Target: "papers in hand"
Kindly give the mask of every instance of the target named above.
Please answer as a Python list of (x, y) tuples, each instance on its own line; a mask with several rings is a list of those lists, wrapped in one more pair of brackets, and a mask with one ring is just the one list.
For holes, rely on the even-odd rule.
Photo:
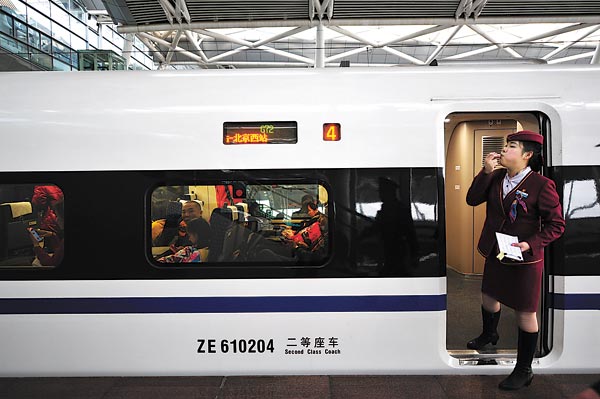
[(498, 257), (501, 261), (505, 256), (511, 259), (523, 261), (522, 253), (520, 247), (510, 245), (513, 243), (518, 243), (518, 237), (504, 234), (496, 232), (497, 241), (500, 253), (499, 253)]

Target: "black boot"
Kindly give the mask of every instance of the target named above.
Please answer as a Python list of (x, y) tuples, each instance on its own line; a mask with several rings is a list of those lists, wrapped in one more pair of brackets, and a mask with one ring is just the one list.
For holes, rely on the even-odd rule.
[(497, 331), (497, 327), (501, 314), (501, 310), (495, 313), (488, 312), (482, 306), (481, 308), (483, 324), (483, 331), (480, 336), (472, 340), (467, 343), (467, 347), (470, 349), (479, 350), (489, 343), (496, 345), (499, 338)]
[(525, 386), (529, 386), (531, 383), (534, 377), (531, 366), (536, 349), (538, 332), (533, 333), (529, 333), (519, 329), (517, 361), (516, 365), (512, 373), (504, 380), (499, 384), (499, 388), (503, 390), (517, 390)]

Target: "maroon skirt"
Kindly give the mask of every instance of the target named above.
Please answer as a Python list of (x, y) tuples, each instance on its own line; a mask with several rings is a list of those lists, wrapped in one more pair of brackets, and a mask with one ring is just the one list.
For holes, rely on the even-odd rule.
[(495, 257), (491, 256), (486, 258), (482, 283), (482, 292), (517, 311), (528, 312), (536, 312), (538, 308), (543, 270), (544, 263), (543, 259), (535, 263), (529, 264), (503, 264)]

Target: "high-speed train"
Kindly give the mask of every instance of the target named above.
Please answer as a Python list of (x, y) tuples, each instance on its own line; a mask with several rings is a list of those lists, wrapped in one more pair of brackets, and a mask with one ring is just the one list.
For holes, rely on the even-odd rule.
[[(448, 286), (448, 272), (476, 279), (484, 263), (475, 250), (486, 205), (474, 208), (465, 205), (466, 192), (486, 153), (503, 147), (506, 134), (526, 128), (545, 136), (543, 173), (556, 182), (566, 221), (566, 234), (547, 248), (543, 291), (539, 314), (542, 332), (534, 365), (535, 373), (598, 373), (600, 369), (600, 66), (505, 66), (290, 70), (224, 70), (91, 73), (0, 73), (0, 321), (0, 376), (31, 376), (351, 374), (509, 374), (516, 352), (452, 350), (447, 342), (448, 309), (453, 294)], [(465, 343), (480, 331), (470, 331), (464, 335)], [(473, 294), (472, 302), (478, 311), (480, 296)]]

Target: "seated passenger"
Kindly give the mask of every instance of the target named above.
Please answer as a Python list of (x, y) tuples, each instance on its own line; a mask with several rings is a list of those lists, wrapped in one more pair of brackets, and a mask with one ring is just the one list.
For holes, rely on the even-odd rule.
[(161, 263), (198, 263), (202, 262), (200, 250), (209, 246), (211, 234), (209, 225), (203, 218), (197, 218), (188, 221), (186, 225), (186, 235), (189, 237), (190, 245), (184, 247), (173, 254), (162, 257), (156, 260)]
[[(58, 265), (62, 262), (64, 255), (64, 237), (63, 233), (64, 229), (64, 202), (62, 198), (55, 202), (51, 203), (51, 209), (56, 217), (56, 226), (58, 230), (54, 234), (53, 238), (56, 242), (51, 246), (54, 253), (49, 253), (41, 246), (40, 242), (35, 238), (33, 234), (30, 236), (34, 249), (35, 254), (39, 262), (43, 266), (54, 266)], [(35, 260), (33, 264), (37, 264)]]
[(310, 217), (309, 214), (308, 205), (312, 203), (314, 204), (316, 202), (313, 196), (309, 194), (307, 194), (302, 197), (301, 202), (301, 207), (299, 210), (292, 213), (292, 219), (306, 219)]
[(62, 191), (59, 187), (52, 185), (46, 185), (42, 186), (35, 186), (31, 202), (32, 204), (33, 212), (36, 216), (37, 222), (36, 232), (45, 239), (45, 247), (53, 250), (60, 239), (57, 235), (61, 229), (57, 220), (57, 216), (51, 205), (63, 200), (64, 196)]
[[(303, 262), (315, 262), (323, 260), (328, 256), (328, 229), (327, 216), (319, 212), (317, 204), (313, 202), (307, 205), (307, 214), (310, 219), (303, 222), (299, 231), (296, 234), (291, 228), (287, 228), (280, 233), (283, 239), (284, 246), (280, 248), (263, 248), (257, 252), (256, 260), (274, 262), (297, 263), (298, 261)], [(289, 251), (287, 254), (285, 248)]]
[(166, 219), (153, 222), (152, 226), (153, 246), (170, 246), (175, 250), (172, 252), (176, 252), (182, 248), (191, 244), (188, 236), (186, 232), (186, 223), (193, 219), (202, 218), (202, 204), (198, 201), (192, 200), (184, 203), (181, 209), (181, 217), (177, 223), (169, 223), (170, 218), (168, 214)]
[(307, 216), (310, 218), (302, 223), (299, 230), (295, 235), (291, 229), (283, 230), (282, 234), (284, 237), (292, 242), (295, 248), (301, 251), (316, 252), (326, 249), (328, 228), (327, 217), (318, 210), (318, 205), (312, 201), (307, 204)]

